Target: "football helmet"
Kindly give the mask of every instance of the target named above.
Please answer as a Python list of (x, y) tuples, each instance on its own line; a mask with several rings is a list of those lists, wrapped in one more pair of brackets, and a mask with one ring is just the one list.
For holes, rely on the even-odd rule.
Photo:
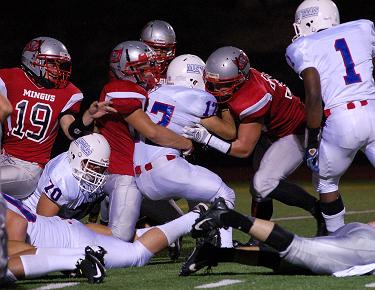
[(160, 67), (160, 74), (164, 74), (166, 71), (168, 65), (175, 56), (176, 50), (176, 36), (173, 27), (168, 23), (164, 21), (160, 20), (154, 20), (147, 23), (144, 27), (141, 32), (141, 40), (153, 48), (156, 53), (157, 57), (157, 62)]
[(177, 57), (169, 64), (167, 72), (167, 84), (184, 86), (190, 88), (195, 88), (203, 90), (205, 89), (205, 85), (203, 79), (203, 72), (205, 65), (204, 61), (196, 55), (185, 54)]
[(298, 7), (295, 14), (295, 21), (293, 24), (296, 35), (293, 37), (293, 41), (299, 37), (308, 35), (312, 33), (318, 32), (320, 30), (335, 26), (340, 24), (340, 20), (338, 8), (334, 2), (330, 0), (304, 0)]
[(38, 37), (31, 40), (25, 47), (22, 52), (21, 65), (26, 72), (40, 85), (47, 88), (63, 88), (68, 85), (72, 69), (71, 62), (71, 58), (64, 44), (54, 38), (46, 37)]
[(94, 133), (79, 138), (71, 142), (68, 152), (68, 158), (72, 171), (73, 176), (78, 180), (80, 189), (89, 192), (94, 192), (104, 185), (105, 180), (106, 182), (107, 170), (109, 164), (110, 150), (110, 146), (106, 139), (100, 134)]
[(227, 102), (232, 96), (235, 91), (239, 88), (248, 77), (250, 69), (250, 64), (249, 59), (245, 53), (241, 49), (231, 46), (227, 46), (218, 49), (209, 56), (207, 60), (203, 76), (206, 90), (214, 95), (217, 99), (219, 103)]
[(152, 89), (157, 83), (158, 68), (156, 65), (156, 56), (154, 50), (144, 43), (140, 41), (126, 41), (119, 44), (112, 50), (110, 58), (110, 68), (115, 77), (122, 80), (129, 80), (140, 85), (147, 90)]

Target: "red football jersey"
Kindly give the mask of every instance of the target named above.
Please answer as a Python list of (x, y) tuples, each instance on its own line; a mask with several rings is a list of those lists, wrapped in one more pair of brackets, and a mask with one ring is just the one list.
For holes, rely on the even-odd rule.
[(303, 133), (305, 122), (305, 114), (304, 105), (299, 98), (293, 95), (287, 86), (266, 74), (251, 68), (249, 78), (227, 103), (233, 113), (235, 113), (242, 123), (254, 122), (263, 118), (268, 134), (273, 137), (280, 138), (287, 135), (295, 133)]
[(0, 92), (8, 98), (13, 108), (13, 113), (6, 119), (3, 140), (3, 148), (5, 152), (17, 158), (43, 165), (49, 161), (52, 147), (57, 135), (59, 117), (60, 113), (70, 110), (74, 112), (79, 112), (80, 104), (83, 96), (80, 90), (70, 82), (66, 88), (60, 89), (49, 89), (37, 86), (27, 75), (21, 68), (12, 68), (8, 69), (0, 69)]
[(121, 174), (134, 176), (133, 156), (134, 150), (134, 134), (124, 119), (124, 115), (129, 115), (138, 109), (142, 109), (147, 97), (147, 92), (140, 86), (130, 81), (124, 80), (112, 80), (104, 86), (100, 96), (100, 101), (113, 101), (113, 106), (119, 113), (105, 115), (96, 122), (101, 134), (109, 141), (111, 149), (109, 172), (113, 174)]

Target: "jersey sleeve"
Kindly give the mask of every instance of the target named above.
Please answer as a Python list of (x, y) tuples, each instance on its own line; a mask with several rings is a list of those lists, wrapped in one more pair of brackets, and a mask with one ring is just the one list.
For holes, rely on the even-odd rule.
[(296, 73), (300, 75), (303, 70), (310, 67), (314, 67), (312, 56), (308, 53), (307, 46), (308, 45), (306, 39), (303, 38), (299, 39), (295, 42), (289, 45), (286, 51), (286, 58), (287, 62)]
[(1, 73), (0, 76), (0, 94), (6, 97), (7, 97), (7, 91), (6, 86), (4, 82), (1, 77)]
[(375, 58), (375, 32), (374, 23), (372, 22), (371, 21), (370, 28), (371, 26), (370, 31), (371, 44), (372, 48), (372, 58)]
[(268, 112), (271, 106), (272, 96), (270, 93), (266, 93), (259, 101), (240, 112), (239, 117), (241, 122), (245, 123), (249, 123), (254, 122), (264, 117)]
[[(142, 100), (139, 98), (134, 98), (126, 93), (108, 93), (106, 99), (110, 99), (113, 103), (112, 107), (117, 110), (120, 114), (128, 115), (132, 113), (138, 109), (142, 109)], [(122, 97), (118, 97), (118, 95), (122, 95)]]

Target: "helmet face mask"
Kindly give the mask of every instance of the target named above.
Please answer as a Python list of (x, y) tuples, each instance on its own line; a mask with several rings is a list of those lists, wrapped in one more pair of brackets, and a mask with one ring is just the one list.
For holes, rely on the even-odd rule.
[(156, 64), (156, 56), (154, 51), (145, 43), (138, 41), (127, 41), (117, 45), (112, 51), (110, 59), (110, 68), (117, 79), (129, 80), (138, 84), (147, 90), (151, 89), (156, 85), (159, 72), (159, 68)]
[(301, 36), (305, 36), (340, 24), (339, 12), (334, 2), (330, 0), (304, 0), (298, 7), (295, 14), (295, 21), (293, 25), (295, 31), (295, 35), (292, 40), (294, 41)]
[(30, 41), (25, 47), (22, 54), (22, 66), (27, 73), (40, 85), (47, 88), (64, 88), (68, 85), (72, 70), (71, 59), (66, 47), (59, 41), (55, 39), (47, 37), (39, 37)]
[(235, 47), (227, 46), (218, 49), (211, 54), (207, 60), (203, 76), (206, 90), (212, 94), (217, 98), (218, 103), (223, 103), (229, 101), (232, 96), (248, 78), (250, 67), (250, 63), (246, 54), (241, 50)]
[(73, 141), (70, 145), (68, 152), (68, 157), (69, 163), (72, 169), (72, 175), (77, 179), (80, 189), (86, 192), (93, 193), (103, 186), (107, 177), (107, 169), (109, 165), (110, 147), (106, 139), (100, 134), (93, 133), (79, 138)]
[(203, 77), (203, 72), (205, 65), (204, 61), (195, 55), (188, 54), (184, 54), (177, 57), (172, 61), (168, 67), (167, 74), (167, 84), (172, 85), (176, 85), (204, 90), (205, 88)]
[(156, 55), (156, 60), (159, 66), (159, 71), (161, 75), (165, 73), (170, 62), (174, 59), (176, 51), (176, 38), (175, 33), (171, 25), (165, 21), (159, 20), (154, 20), (147, 23), (144, 27), (141, 32), (141, 40), (148, 45), (155, 51)]

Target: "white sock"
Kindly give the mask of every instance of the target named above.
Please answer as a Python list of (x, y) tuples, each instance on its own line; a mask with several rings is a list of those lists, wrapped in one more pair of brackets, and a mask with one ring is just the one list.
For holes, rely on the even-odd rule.
[(163, 231), (167, 238), (168, 242), (169, 245), (180, 237), (189, 233), (190, 232), (195, 221), (199, 216), (199, 214), (195, 212), (192, 211), (174, 220), (163, 225), (157, 226), (161, 231)]
[(227, 229), (222, 228), (218, 231), (220, 231), (221, 245), (222, 248), (233, 248), (232, 227), (231, 229), (231, 227)]
[(77, 255), (81, 255), (85, 253), (85, 248), (83, 247), (81, 248), (37, 248), (35, 255), (51, 255), (58, 256), (63, 255), (61, 256), (70, 255), (68, 256)]
[(65, 256), (57, 255), (59, 256), (49, 255), (24, 255), (20, 256), (23, 266), (26, 279), (27, 278), (33, 278), (43, 276), (51, 272), (57, 271), (72, 270), (76, 269), (76, 264), (79, 258), (84, 258), (84, 255), (77, 255)]
[(150, 230), (154, 228), (155, 227), (148, 227), (146, 228), (136, 229), (136, 236), (139, 238), (143, 235)]
[(324, 218), (326, 223), (326, 227), (328, 231), (329, 232), (333, 232), (345, 225), (344, 219), (345, 211), (345, 207), (342, 211), (334, 215), (325, 215), (323, 212), (322, 214)]

